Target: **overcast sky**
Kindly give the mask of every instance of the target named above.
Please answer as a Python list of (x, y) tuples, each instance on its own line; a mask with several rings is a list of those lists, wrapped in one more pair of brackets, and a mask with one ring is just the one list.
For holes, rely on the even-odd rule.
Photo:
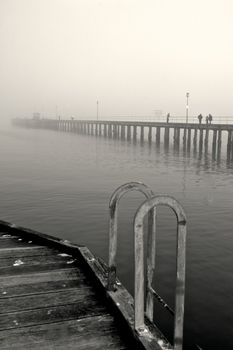
[(233, 0), (0, 0), (0, 118), (8, 118), (14, 116), (30, 115), (35, 110), (49, 116), (57, 113), (66, 117), (73, 116), (84, 118), (96, 116), (96, 101), (99, 100), (100, 116), (107, 117), (129, 115), (153, 115), (155, 110), (162, 110), (163, 114), (170, 112), (171, 115), (185, 115), (185, 93), (190, 92), (190, 115), (210, 113), (214, 115), (233, 115)]

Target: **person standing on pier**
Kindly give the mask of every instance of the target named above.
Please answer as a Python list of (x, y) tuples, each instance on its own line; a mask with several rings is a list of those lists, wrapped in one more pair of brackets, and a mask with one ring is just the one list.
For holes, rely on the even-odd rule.
[(167, 116), (167, 123), (169, 123), (170, 115), (170, 113), (168, 113)]
[(201, 114), (199, 115), (198, 116), (199, 124), (201, 124), (203, 116)]
[(210, 125), (212, 121), (213, 119), (213, 118), (211, 114), (209, 114), (208, 118)]

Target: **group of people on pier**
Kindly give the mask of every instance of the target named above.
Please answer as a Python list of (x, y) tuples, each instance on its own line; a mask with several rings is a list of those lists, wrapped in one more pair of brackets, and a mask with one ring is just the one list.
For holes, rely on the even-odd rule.
[[(206, 116), (206, 124), (211, 124), (213, 120), (213, 118), (211, 114), (210, 114)], [(202, 114), (199, 114), (197, 118), (198, 118), (199, 122), (200, 125), (202, 122), (203, 117)], [(170, 115), (170, 113), (168, 113), (166, 118), (166, 122), (169, 123)]]
[[(210, 113), (207, 117), (206, 115), (206, 124), (211, 124), (211, 123), (213, 119), (212, 115)], [(202, 114), (199, 114), (198, 116), (199, 124), (203, 123), (202, 122), (203, 117)]]

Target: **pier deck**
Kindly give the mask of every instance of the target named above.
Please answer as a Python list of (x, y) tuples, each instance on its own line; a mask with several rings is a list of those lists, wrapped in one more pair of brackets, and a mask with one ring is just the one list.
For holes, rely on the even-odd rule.
[(64, 250), (53, 248), (34, 242), (26, 235), (14, 233), (2, 224), (0, 230), (0, 349), (7, 349), (123, 349), (127, 349), (127, 346), (123, 340), (114, 318), (92, 284), (78, 256)]
[(121, 349), (170, 350), (174, 349), (155, 325), (155, 324), (145, 318), (145, 326), (148, 331), (136, 332), (134, 325), (134, 300), (117, 278), (117, 289), (113, 291), (108, 291), (108, 268), (102, 260), (95, 257), (86, 247), (73, 244), (68, 241), (0, 221), (0, 350), (12, 349), (23, 350), (32, 349), (96, 349)]

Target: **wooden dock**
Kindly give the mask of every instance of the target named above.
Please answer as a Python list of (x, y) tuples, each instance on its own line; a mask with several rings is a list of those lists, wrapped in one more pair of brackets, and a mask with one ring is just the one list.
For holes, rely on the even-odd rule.
[[(129, 182), (114, 190), (109, 203), (109, 260), (107, 265), (100, 259), (94, 256), (86, 247), (74, 244), (68, 241), (17, 226), (0, 220), (0, 349), (106, 349), (183, 350), (183, 338), (186, 250), (186, 215), (181, 205), (172, 197), (165, 195), (155, 195), (149, 187), (140, 182)], [(177, 226), (176, 270), (175, 310), (174, 312), (153, 288), (152, 284), (155, 271), (157, 206), (168, 206), (176, 216)], [(120, 199), (129, 191), (139, 191), (147, 198), (137, 210), (134, 220), (134, 299), (128, 292), (117, 277), (117, 266), (116, 262), (118, 227), (118, 210)], [(154, 299), (158, 300), (174, 317), (173, 345), (171, 345), (154, 323)], [(147, 249), (144, 249), (145, 234), (144, 219), (148, 214), (148, 230)]]
[(0, 293), (0, 349), (7, 349), (127, 349), (128, 347), (124, 340), (113, 317), (107, 307), (88, 278), (78, 253), (78, 247), (71, 249), (61, 249), (57, 247), (46, 246), (30, 235), (29, 236), (22, 230), (15, 232), (1, 222), (0, 235), (0, 278), (1, 282)]
[(168, 349), (173, 349), (158, 329), (147, 320), (147, 326), (150, 331), (150, 335), (137, 333), (133, 327), (134, 320), (133, 299), (117, 279), (118, 293), (107, 292), (107, 267), (101, 260), (96, 258), (86, 247), (76, 245), (66, 241), (0, 221), (0, 350), (7, 349), (86, 349), (153, 349), (157, 350)]

